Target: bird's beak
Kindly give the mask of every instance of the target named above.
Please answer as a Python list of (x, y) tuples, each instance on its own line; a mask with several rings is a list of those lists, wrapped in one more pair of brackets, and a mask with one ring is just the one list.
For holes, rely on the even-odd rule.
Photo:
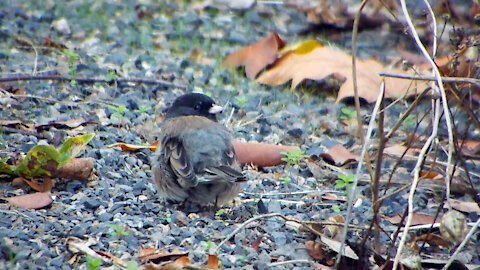
[(223, 111), (223, 107), (221, 106), (220, 106), (213, 104), (211, 108), (207, 111), (211, 114), (214, 114), (219, 113)]

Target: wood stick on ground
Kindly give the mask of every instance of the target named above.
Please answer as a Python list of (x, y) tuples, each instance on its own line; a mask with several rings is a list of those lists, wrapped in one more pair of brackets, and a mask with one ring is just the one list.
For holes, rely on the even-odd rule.
[(136, 83), (152, 84), (159, 85), (170, 88), (179, 88), (185, 90), (187, 87), (183, 85), (175, 84), (170, 82), (159, 80), (152, 79), (134, 78), (121, 78), (110, 80), (103, 78), (75, 78), (70, 76), (50, 75), (17, 75), (13, 76), (5, 77), (0, 78), (0, 82), (17, 81), (43, 80), (69, 81), (74, 80), (79, 83), (95, 83), (99, 82), (104, 83), (112, 83), (110, 82), (119, 83), (125, 83), (129, 82)]

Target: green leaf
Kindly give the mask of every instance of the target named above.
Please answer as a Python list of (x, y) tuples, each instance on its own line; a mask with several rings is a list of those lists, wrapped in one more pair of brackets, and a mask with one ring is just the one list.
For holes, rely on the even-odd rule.
[(93, 138), (95, 134), (93, 133), (88, 133), (90, 134), (86, 134), (70, 138), (65, 141), (61, 147), (59, 151), (60, 156), (59, 161), (60, 165), (62, 165), (67, 161), (72, 158), (73, 158), (79, 154), (85, 147), (89, 141)]
[(101, 264), (101, 260), (100, 258), (86, 257), (87, 267), (90, 270), (100, 269)]
[(16, 168), (15, 173), (16, 173), (30, 179), (34, 177), (45, 176), (50, 176), (52, 172), (56, 172), (59, 162), (59, 153), (53, 146), (49, 145), (36, 145), (30, 149), (26, 157), (22, 161), (20, 165)]
[(9, 174), (11, 175), (14, 174), (14, 166), (7, 164), (6, 162), (8, 159), (8, 157), (3, 158), (5, 159), (0, 159), (0, 173)]
[(128, 261), (126, 265), (126, 269), (129, 270), (136, 270), (138, 269), (138, 265), (136, 261)]
[(345, 181), (341, 180), (336, 180), (335, 189), (342, 189), (346, 187), (346, 185)]

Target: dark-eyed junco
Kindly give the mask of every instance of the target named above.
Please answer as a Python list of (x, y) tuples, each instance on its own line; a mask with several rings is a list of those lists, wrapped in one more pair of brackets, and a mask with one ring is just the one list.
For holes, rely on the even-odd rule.
[(217, 122), (216, 114), (222, 111), (222, 107), (216, 105), (210, 97), (197, 93), (190, 93), (178, 97), (167, 111), (161, 127), (158, 150), (154, 153), (152, 160), (153, 178), (161, 197), (176, 202), (189, 201), (203, 205), (214, 203), (218, 208), (222, 204), (231, 200), (240, 192), (241, 182), (246, 180), (238, 166), (234, 149), (231, 140), (231, 136), (224, 126)]

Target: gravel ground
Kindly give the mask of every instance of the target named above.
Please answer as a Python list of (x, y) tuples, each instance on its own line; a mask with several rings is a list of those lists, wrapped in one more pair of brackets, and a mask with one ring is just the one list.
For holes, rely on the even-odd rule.
[[(89, 181), (58, 181), (53, 190), (57, 198), (47, 209), (31, 210), (18, 209), (7, 204), (0, 204), (0, 268), (17, 269), (87, 269), (85, 257), (81, 256), (69, 262), (74, 255), (67, 247), (68, 236), (93, 240), (92, 250), (109, 252), (127, 261), (136, 259), (141, 248), (153, 247), (185, 250), (193, 263), (205, 263), (209, 251), (243, 222), (259, 214), (278, 213), (307, 221), (323, 221), (346, 210), (346, 203), (319, 199), (325, 193), (345, 194), (334, 188), (335, 170), (318, 178), (303, 162), (298, 166), (279, 166), (267, 168), (244, 167), (249, 179), (235, 204), (215, 213), (192, 206), (182, 209), (159, 200), (151, 178), (149, 149), (131, 153), (106, 146), (118, 142), (141, 144), (153, 142), (161, 122), (158, 116), (174, 98), (186, 92), (201, 91), (210, 95), (220, 104), (226, 104), (227, 115), (233, 110), (232, 120), (228, 124), (236, 139), (301, 146), (308, 154), (320, 154), (323, 148), (338, 142), (348, 147), (359, 144), (347, 126), (341, 124), (339, 119), (341, 104), (334, 104), (335, 97), (326, 93), (289, 92), (288, 86), (270, 88), (246, 79), (241, 72), (224, 69), (221, 64), (225, 55), (274, 31), (284, 35), (290, 43), (307, 37), (301, 35), (308, 27), (303, 15), (290, 8), (258, 4), (253, 9), (233, 12), (221, 7), (196, 8), (195, 4), (148, 1), (7, 1), (0, 11), (0, 71), (3, 77), (18, 74), (61, 75), (85, 78), (116, 76), (123, 78), (144, 78), (168, 81), (178, 86), (153, 85), (127, 82), (119, 84), (46, 81), (35, 80), (1, 84), (2, 89), (10, 87), (27, 96), (21, 99), (0, 95), (0, 119), (36, 124), (73, 119), (96, 122), (76, 128), (53, 126), (40, 130), (0, 130), (0, 157), (17, 157), (38, 143), (47, 142), (58, 147), (67, 137), (92, 132), (96, 134), (82, 155), (95, 159), (94, 177)], [(255, 221), (235, 235), (222, 249), (218, 256), (224, 268), (267, 269), (312, 269), (308, 264), (288, 264), (271, 267), (271, 263), (292, 260), (313, 260), (305, 248), (305, 241), (316, 239), (312, 235), (298, 232), (281, 219), (273, 217)], [(353, 224), (368, 226), (372, 215), (369, 186), (362, 182), (359, 188), (363, 203), (354, 208)], [(431, 214), (436, 213), (432, 205), (441, 202), (436, 191), (418, 192), (415, 200), (416, 210)], [(407, 199), (403, 191), (385, 200), (380, 213), (390, 216), (403, 212)], [(0, 182), (0, 197), (6, 197), (29, 193), (29, 189), (16, 188), (7, 180)], [(473, 240), (478, 245), (468, 247), (469, 263), (480, 263), (478, 234)], [(354, 250), (360, 246), (362, 231), (352, 230), (348, 241)], [(209, 63), (198, 63), (190, 56), (194, 49), (203, 52)], [(404, 108), (399, 105), (386, 112), (392, 124)], [(395, 174), (398, 179), (407, 179), (414, 162), (406, 162), (402, 173)], [(111, 225), (121, 225), (128, 234), (120, 239), (112, 233)], [(349, 33), (334, 37), (339, 46), (349, 46)], [(385, 34), (376, 45), (365, 46), (364, 53), (392, 38)], [(382, 227), (393, 232), (396, 226), (382, 219)], [(390, 243), (389, 235), (381, 233), (381, 241)], [(388, 170), (395, 162), (387, 160), (384, 166)], [(350, 174), (355, 170), (350, 167), (341, 169)], [(48, 38), (59, 46), (45, 43)], [(476, 221), (478, 216), (472, 215), (469, 221)], [(254, 241), (260, 241), (258, 248), (254, 248)], [(443, 257), (448, 257), (448, 251), (443, 250)], [(366, 104), (363, 110), (372, 110)]]

